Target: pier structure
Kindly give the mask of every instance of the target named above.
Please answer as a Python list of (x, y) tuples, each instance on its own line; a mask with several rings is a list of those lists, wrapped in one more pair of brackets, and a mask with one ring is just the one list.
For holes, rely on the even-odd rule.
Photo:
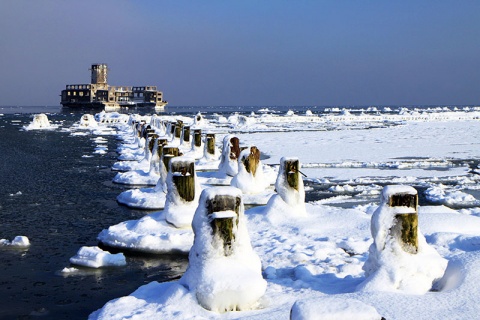
[(65, 107), (87, 107), (110, 108), (116, 108), (132, 106), (147, 107), (164, 108), (168, 101), (163, 101), (163, 92), (157, 90), (157, 86), (110, 86), (107, 81), (108, 75), (108, 69), (107, 64), (92, 64), (91, 69), (91, 82), (88, 84), (69, 84), (61, 93), (61, 104)]

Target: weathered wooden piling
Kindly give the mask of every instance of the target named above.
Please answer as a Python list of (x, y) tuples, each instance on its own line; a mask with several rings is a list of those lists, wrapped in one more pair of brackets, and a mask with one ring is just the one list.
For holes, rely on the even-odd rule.
[(163, 155), (163, 149), (167, 144), (167, 139), (157, 137), (156, 142), (157, 140), (157, 154), (159, 159), (161, 159)]
[(253, 146), (251, 147), (250, 148), (250, 154), (246, 157), (242, 159), (242, 161), (245, 167), (247, 172), (252, 174), (254, 176), (256, 175), (256, 171), (257, 171), (260, 160), (260, 152), (258, 148), (254, 146)]
[(153, 153), (153, 150), (155, 142), (158, 137), (158, 135), (154, 133), (148, 133), (147, 135), (148, 147), (150, 152)]
[(211, 133), (207, 133), (206, 136), (206, 152), (210, 155), (214, 155), (215, 153), (215, 134)]
[(190, 142), (190, 126), (184, 126), (183, 129), (183, 141), (187, 143)]
[(202, 135), (201, 137), (202, 132), (201, 129), (195, 129), (194, 132), (193, 137), (194, 135), (194, 146), (197, 147), (201, 147), (202, 139)]
[(144, 124), (142, 123), (137, 123), (136, 126), (137, 135), (140, 139), (142, 136), (142, 132)]
[(298, 191), (299, 191), (300, 171), (300, 163), (298, 159), (285, 159), (284, 162), (284, 169), (285, 169), (284, 173), (287, 182), (290, 187)]
[(388, 200), (388, 206), (395, 208), (402, 208), (399, 212), (395, 214), (395, 219), (394, 224), (391, 229), (392, 235), (396, 238), (401, 241), (402, 247), (405, 251), (412, 254), (416, 254), (418, 250), (418, 194), (402, 194), (400, 193), (391, 195)]
[[(241, 202), (241, 198), (236, 196), (226, 195), (217, 195), (213, 198), (208, 200), (206, 205), (207, 213), (211, 218), (211, 226), (213, 231), (213, 235), (216, 235), (222, 240), (225, 257), (232, 253), (232, 244), (235, 238), (233, 231), (233, 227), (238, 224), (238, 218)], [(226, 216), (222, 214), (215, 214), (218, 213), (224, 213), (226, 212), (234, 212), (235, 216)]]
[(241, 152), (239, 138), (237, 137), (232, 137), (230, 140), (231, 147), (230, 148), (230, 153), (229, 158), (232, 160), (237, 160), (239, 157)]
[(175, 124), (174, 137), (180, 139), (183, 127), (183, 121), (181, 120), (177, 120), (177, 123)]
[(180, 155), (179, 149), (176, 147), (164, 147), (163, 150), (163, 162), (166, 168), (169, 168), (169, 165), (171, 158), (176, 157)]
[(177, 161), (171, 162), (170, 167), (173, 182), (175, 185), (179, 195), (182, 199), (189, 202), (195, 200), (195, 174), (194, 161), (187, 160), (185, 161)]
[(149, 125), (144, 125), (142, 128), (141, 136), (146, 139), (147, 139), (147, 133), (151, 130), (152, 130), (151, 126)]

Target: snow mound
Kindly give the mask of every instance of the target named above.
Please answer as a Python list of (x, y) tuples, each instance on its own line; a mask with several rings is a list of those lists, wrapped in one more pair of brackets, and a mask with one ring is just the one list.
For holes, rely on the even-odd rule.
[(98, 127), (98, 124), (93, 115), (89, 114), (85, 114), (81, 117), (79, 125), (80, 128), (93, 128)]
[[(272, 196), (268, 202), (266, 207), (265, 214), (273, 221), (275, 220), (275, 216), (279, 215), (286, 216), (306, 216), (305, 199), (305, 194), (303, 180), (298, 172), (294, 172), (300, 170), (300, 163), (298, 158), (291, 158), (283, 157), (280, 161), (280, 167), (275, 185), (275, 189), (278, 194)], [(297, 188), (293, 188), (288, 181), (288, 176), (296, 176), (298, 177), (298, 183)], [(295, 163), (298, 163), (298, 168), (291, 166)]]
[(357, 287), (360, 291), (401, 291), (416, 294), (424, 294), (432, 288), (432, 284), (443, 276), (447, 265), (447, 260), (441, 257), (434, 248), (428, 245), (422, 233), (417, 229), (418, 248), (416, 252), (409, 244), (402, 243), (395, 231), (399, 226), (397, 214), (415, 214), (416, 209), (408, 206), (390, 206), (389, 201), (393, 195), (416, 195), (417, 191), (413, 187), (396, 185), (384, 187), (382, 194), (381, 203), (372, 216), (371, 225), (372, 236), (374, 241), (369, 250), (369, 256), (363, 267), (367, 279)]
[(101, 231), (97, 238), (100, 241), (104, 244), (110, 246), (134, 251), (150, 253), (188, 253), (193, 243), (193, 233), (191, 229), (178, 229), (169, 224), (165, 220), (165, 216), (163, 211), (162, 211), (145, 216), (138, 220), (129, 220), (110, 227)]
[[(189, 266), (186, 272), (180, 280), (190, 291), (194, 292), (199, 303), (205, 308), (212, 311), (220, 312), (252, 309), (266, 290), (266, 282), (262, 277), (260, 260), (257, 254), (253, 251), (246, 225), (243, 204), (241, 200), (241, 191), (232, 187), (212, 187), (204, 190), (201, 195), (198, 208), (195, 213), (192, 225), (195, 234), (194, 243), (189, 255)], [(230, 221), (231, 233), (229, 237), (227, 229), (217, 226), (218, 220), (213, 219), (216, 215), (221, 221)], [(216, 213), (215, 206), (226, 203), (226, 210), (220, 208)]]
[(382, 318), (375, 308), (360, 301), (352, 299), (329, 297), (321, 297), (323, 298), (296, 301), (291, 310), (290, 320), (314, 320), (318, 319), (327, 320), (343, 320), (347, 319), (364, 320), (381, 320)]
[(226, 135), (223, 140), (223, 146), (220, 164), (219, 163), (218, 171), (224, 173), (229, 176), (235, 176), (238, 172), (238, 157), (240, 153), (240, 149), (234, 150), (234, 146), (233, 142), (236, 138), (237, 142), (239, 138), (234, 135)]
[(54, 129), (58, 127), (57, 125), (52, 125), (49, 120), (47, 115), (42, 113), (43, 114), (37, 114), (33, 116), (33, 120), (29, 125), (22, 127), (26, 130), (33, 130), (50, 129)]
[(79, 249), (76, 255), (70, 258), (70, 263), (87, 267), (96, 268), (114, 266), (126, 266), (126, 261), (125, 256), (121, 253), (116, 254), (112, 254), (97, 247), (90, 247), (84, 246)]
[(250, 169), (247, 169), (245, 163), (252, 160), (256, 152), (260, 153), (256, 147), (251, 147), (242, 151), (238, 159), (238, 174), (232, 178), (231, 186), (235, 187), (241, 190), (245, 194), (255, 194), (263, 192), (269, 185), (269, 181), (264, 176), (262, 161), (258, 160), (258, 164), (255, 172), (250, 172)]

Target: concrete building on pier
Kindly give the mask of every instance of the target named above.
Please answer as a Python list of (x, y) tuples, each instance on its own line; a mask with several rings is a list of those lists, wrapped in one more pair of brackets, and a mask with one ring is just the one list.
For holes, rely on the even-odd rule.
[(132, 106), (164, 108), (167, 102), (163, 100), (163, 93), (157, 90), (157, 86), (109, 86), (107, 80), (108, 72), (108, 68), (106, 64), (93, 64), (91, 67), (91, 82), (88, 84), (69, 84), (61, 93), (61, 104), (65, 107), (83, 107), (116, 108)]

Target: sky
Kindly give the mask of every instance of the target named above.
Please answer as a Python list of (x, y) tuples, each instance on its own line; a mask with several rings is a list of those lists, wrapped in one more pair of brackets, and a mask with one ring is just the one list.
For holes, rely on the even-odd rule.
[(127, 1), (123, 0), (41, 0), (1, 0), (0, 8), (0, 106), (27, 106), (60, 105), (60, 91), (68, 84), (85, 84), (90, 82), (90, 65), (96, 63), (107, 63), (109, 68), (108, 83), (112, 85), (157, 85), (171, 106), (324, 106), (409, 105), (480, 105), (480, 1), (408, 0), (397, 1), (249, 0), (228, 1), (160, 0)]

